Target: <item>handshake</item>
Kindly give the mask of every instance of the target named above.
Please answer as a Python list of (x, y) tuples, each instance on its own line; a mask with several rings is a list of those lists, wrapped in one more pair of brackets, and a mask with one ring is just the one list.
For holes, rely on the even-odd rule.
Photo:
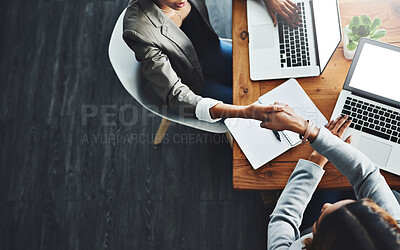
[(261, 122), (260, 126), (264, 128), (276, 131), (289, 130), (298, 133), (303, 136), (306, 131), (308, 126), (308, 122), (299, 116), (294, 112), (292, 108), (285, 104), (276, 102), (272, 105), (266, 106), (255, 104), (253, 104), (247, 107), (248, 117), (262, 121)]
[[(247, 107), (250, 117), (261, 121), (260, 127), (276, 131), (288, 130), (292, 131), (309, 140), (311, 143), (315, 141), (319, 133), (319, 128), (315, 127), (310, 123), (299, 116), (294, 112), (292, 108), (285, 104), (276, 102), (272, 105), (264, 106), (253, 104)], [(350, 126), (351, 122), (346, 114), (346, 116), (340, 116), (335, 120), (331, 120), (325, 127), (333, 134), (342, 139), (343, 136), (348, 127)], [(307, 160), (310, 160), (323, 168), (328, 161), (326, 158), (314, 151)], [(351, 144), (351, 135), (344, 141)]]
[[(305, 120), (294, 112), (292, 108), (285, 104), (276, 102), (273, 104), (268, 106), (264, 106), (256, 104), (253, 104), (247, 107), (248, 118), (256, 119), (261, 121), (260, 127), (276, 131), (288, 130), (297, 133), (303, 137), (307, 130), (310, 125), (308, 121)], [(330, 121), (326, 126), (326, 128), (336, 135), (341, 138), (346, 130), (351, 124), (351, 120), (348, 120), (348, 115), (344, 116), (340, 116), (335, 120)], [(319, 128), (315, 128), (315, 131), (311, 132), (311, 134), (315, 134), (316, 131), (319, 132)]]

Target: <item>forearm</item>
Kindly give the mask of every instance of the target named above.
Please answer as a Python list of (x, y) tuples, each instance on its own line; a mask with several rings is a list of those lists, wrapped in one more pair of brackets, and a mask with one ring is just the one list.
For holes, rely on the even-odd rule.
[(299, 227), (300, 227), (304, 211), (324, 173), (324, 170), (320, 167), (308, 161), (300, 160), (299, 161), (295, 169), (291, 175), (285, 188), (281, 195), (273, 212), (270, 217), (270, 222), (268, 228), (268, 249), (287, 248), (300, 236)]
[[(308, 121), (307, 121), (300, 117), (299, 118), (298, 116), (296, 120), (292, 122), (292, 126), (288, 129), (290, 130), (299, 134), (299, 135), (304, 136), (305, 133), (309, 124)], [(318, 127), (314, 127), (311, 131), (309, 136), (308, 139), (309, 142), (312, 143), (314, 142), (318, 135), (320, 130)]]
[[(314, 128), (308, 138), (313, 148), (319, 153), (324, 156), (338, 168), (349, 180), (351, 184), (355, 189), (356, 193), (360, 189), (360, 185), (364, 182), (362, 180), (377, 169), (376, 165), (363, 154), (349, 144), (344, 142), (325, 128)], [(302, 118), (298, 121), (292, 123), (294, 124), (292, 130), (302, 135), (304, 134), (308, 124)]]
[(315, 141), (311, 145), (316, 151), (327, 158), (331, 162), (348, 178), (350, 183), (354, 186), (357, 190), (361, 184), (366, 177), (377, 169), (377, 166), (371, 161), (362, 153), (352, 146), (344, 142), (325, 128), (321, 128), (319, 133)]
[(262, 127), (275, 130), (288, 130), (299, 133), (301, 135), (307, 134), (312, 147), (320, 154), (324, 156), (336, 166), (338, 170), (346, 176), (353, 187), (358, 198), (370, 198), (386, 210), (396, 219), (400, 218), (400, 207), (386, 182), (380, 173), (378, 167), (362, 153), (347, 143), (346, 142), (350, 142), (348, 137), (344, 143), (340, 138), (350, 123), (347, 116), (337, 118), (336, 120), (328, 123), (329, 130), (325, 127), (312, 129), (308, 122), (296, 115), (294, 111), (286, 105), (283, 112), (271, 114), (266, 121), (261, 124)]
[(252, 116), (251, 115), (247, 107), (249, 106), (230, 105), (230, 104), (219, 103), (209, 110), (212, 118), (214, 119), (221, 118), (249, 118)]
[(357, 198), (369, 198), (389, 212), (396, 220), (400, 220), (400, 207), (384, 178), (380, 173), (379, 168), (366, 156), (361, 152), (352, 146), (344, 142), (337, 137), (333, 135), (325, 128), (322, 128), (316, 140), (311, 145), (314, 149), (324, 156), (335, 165), (338, 170), (346, 176), (353, 187)]
[(254, 103), (250, 105), (246, 106), (231, 105), (222, 103), (219, 103), (209, 109), (210, 115), (213, 119), (224, 118), (249, 118), (261, 121), (265, 121), (268, 117), (268, 114), (274, 113), (278, 112), (283, 111), (283, 107), (279, 105), (273, 105), (265, 106), (260, 104)]
[[(311, 145), (317, 152), (325, 157), (336, 166), (339, 171), (347, 177), (355, 192), (357, 198), (369, 198), (388, 211), (392, 216), (398, 220), (400, 217), (400, 208), (393, 195), (383, 176), (380, 174), (379, 169), (369, 158), (352, 146), (344, 142), (325, 128), (316, 128), (311, 131), (309, 138)], [(302, 135), (307, 128), (308, 123), (300, 118), (293, 119), (291, 130)]]

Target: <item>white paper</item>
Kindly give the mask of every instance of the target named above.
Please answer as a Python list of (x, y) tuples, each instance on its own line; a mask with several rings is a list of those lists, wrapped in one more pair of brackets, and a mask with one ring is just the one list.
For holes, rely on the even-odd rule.
[[(249, 119), (233, 118), (225, 119), (225, 123), (241, 149), (254, 169), (257, 169), (278, 156), (285, 152), (292, 147), (299, 144), (300, 140), (298, 134), (288, 131), (282, 131), (291, 141), (292, 145), (281, 136), (281, 143), (275, 136), (272, 131), (260, 127), (260, 121)], [(290, 79), (284, 83), (259, 98), (259, 103), (266, 105), (272, 104), (275, 102), (279, 102), (287, 104), (292, 107), (297, 114), (303, 118), (312, 121), (319, 127), (325, 125), (327, 121), (295, 79)]]
[[(319, 127), (324, 126), (327, 122), (326, 118), (322, 114), (315, 105), (303, 89), (295, 79), (289, 79), (289, 80), (267, 93), (262, 96), (258, 99), (261, 104), (268, 105), (275, 103), (273, 102), (278, 102), (286, 104), (290, 106), (295, 112), (299, 116), (306, 120), (310, 120)], [(295, 134), (297, 137), (299, 135)], [(295, 133), (289, 132), (293, 134)]]
[(271, 130), (268, 130), (260, 127), (261, 122), (257, 120), (250, 119), (234, 118), (225, 119), (225, 123), (238, 144), (254, 169), (258, 169), (259, 168), (269, 161), (275, 158), (284, 152), (292, 147), (282, 138), (282, 143), (277, 139)]

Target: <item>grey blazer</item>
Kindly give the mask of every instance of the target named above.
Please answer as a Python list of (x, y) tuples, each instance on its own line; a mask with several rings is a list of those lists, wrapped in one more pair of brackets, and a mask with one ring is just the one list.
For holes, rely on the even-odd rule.
[[(131, 0), (128, 5), (123, 24), (123, 38), (127, 44), (135, 53), (136, 59), (140, 62), (141, 70), (147, 81), (145, 88), (156, 98), (154, 94), (155, 92), (167, 106), (184, 116), (194, 116), (197, 104), (202, 100), (201, 93), (203, 85), (203, 76), (201, 66), (193, 46), (190, 40), (181, 29), (170, 20), (158, 7), (152, 0)], [(208, 14), (204, 0), (191, 0), (192, 7), (197, 9), (215, 38), (218, 40), (218, 36), (212, 28), (210, 23)]]

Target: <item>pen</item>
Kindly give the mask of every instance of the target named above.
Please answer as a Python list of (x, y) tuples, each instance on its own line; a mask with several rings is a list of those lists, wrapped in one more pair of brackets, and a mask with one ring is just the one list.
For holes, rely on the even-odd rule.
[(273, 130), (273, 132), (276, 138), (281, 142), (281, 138), (278, 132)]

